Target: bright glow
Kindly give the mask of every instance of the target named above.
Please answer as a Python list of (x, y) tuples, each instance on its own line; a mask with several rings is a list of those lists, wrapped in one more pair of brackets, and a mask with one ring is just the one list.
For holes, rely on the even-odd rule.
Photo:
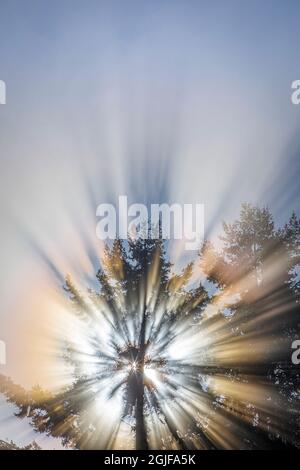
[(160, 381), (159, 380), (159, 375), (155, 369), (151, 368), (146, 366), (144, 370), (145, 376), (149, 379), (156, 385), (158, 385)]

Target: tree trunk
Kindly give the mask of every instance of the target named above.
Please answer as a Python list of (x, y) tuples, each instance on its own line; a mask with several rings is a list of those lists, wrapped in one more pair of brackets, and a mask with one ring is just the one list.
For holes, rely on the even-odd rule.
[(136, 422), (136, 450), (148, 450), (147, 435), (144, 417), (144, 393), (143, 372), (139, 370), (137, 380), (137, 391), (136, 410), (135, 414)]
[(137, 372), (136, 370), (137, 378), (136, 403), (135, 419), (136, 417), (136, 450), (148, 450), (147, 434), (144, 416), (144, 366), (146, 346), (145, 342), (146, 324), (146, 305), (144, 305), (143, 315), (139, 340), (139, 349), (137, 359)]

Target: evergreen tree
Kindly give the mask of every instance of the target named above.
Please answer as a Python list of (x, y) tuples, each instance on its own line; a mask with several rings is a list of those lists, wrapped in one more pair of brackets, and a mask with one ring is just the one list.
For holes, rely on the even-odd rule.
[[(172, 265), (167, 259), (164, 243), (161, 239), (156, 240), (137, 238), (126, 243), (116, 239), (111, 247), (106, 246), (102, 265), (96, 276), (99, 283), (99, 290), (79, 291), (68, 275), (64, 287), (70, 299), (73, 311), (83, 325), (89, 348), (93, 351), (94, 373), (87, 372), (90, 356), (85, 357), (76, 344), (66, 344), (64, 357), (73, 368), (73, 385), (57, 395), (33, 389), (30, 393), (16, 386), (9, 380), (3, 381), (0, 389), (19, 409), (18, 417), (30, 417), (35, 430), (63, 439), (63, 444), (80, 448), (105, 448), (112, 445), (113, 436), (108, 434), (105, 441), (101, 426), (88, 411), (104, 384), (111, 380), (108, 401), (121, 391), (123, 404), (122, 419), (131, 425), (135, 435), (135, 448), (148, 449), (148, 433), (145, 419), (151, 419), (154, 412), (166, 425), (173, 438), (181, 448), (184, 444), (170, 419), (164, 415), (161, 405), (165, 399), (172, 400), (176, 393), (176, 384), (171, 376), (184, 373), (182, 365), (166, 357), (166, 350), (176, 335), (175, 326), (190, 324), (206, 305), (208, 299), (207, 292), (201, 284), (192, 289), (185, 289), (192, 274), (191, 263), (179, 274), (172, 273)], [(164, 384), (164, 395), (159, 394), (155, 382), (151, 377), (151, 371), (158, 375)], [(109, 326), (110, 336), (103, 339), (100, 331), (104, 324)], [(196, 373), (193, 380), (197, 381)]]
[[(298, 334), (299, 292), (299, 221), (294, 213), (282, 229), (276, 230), (270, 210), (243, 204), (238, 221), (223, 225), (222, 246), (218, 251), (209, 240), (202, 247), (199, 261), (204, 277), (205, 287), (201, 282), (193, 283), (194, 264), (190, 263), (178, 275), (168, 260), (164, 241), (138, 237), (127, 242), (116, 240), (110, 246), (106, 246), (100, 269), (96, 275), (99, 288), (81, 290), (68, 275), (64, 287), (79, 323), (84, 344), (79, 344), (75, 338), (64, 345), (64, 357), (72, 369), (73, 382), (58, 393), (45, 392), (39, 386), (27, 391), (5, 377), (0, 377), (0, 391), (18, 407), (17, 417), (29, 419), (36, 431), (61, 438), (64, 445), (74, 448), (114, 448), (117, 436), (124, 423), (134, 431), (136, 449), (159, 448), (213, 448), (229, 445), (219, 436), (225, 424), (227, 435), (239, 436), (241, 446), (248, 448), (268, 448), (300, 444), (297, 435), (299, 411), (297, 400), (297, 384), (300, 376), (290, 360), (290, 342)], [(276, 396), (271, 414), (268, 401), (259, 408), (242, 397), (221, 395), (213, 385), (215, 378), (228, 381), (234, 386), (243, 384), (271, 386)], [(182, 338), (191, 342), (190, 355), (171, 354), (172, 347), (180, 350)], [(121, 397), (121, 410), (119, 419), (113, 422), (114, 402)], [(256, 354), (256, 347), (266, 345), (264, 349)], [(100, 396), (102, 406), (99, 412), (97, 401)]]

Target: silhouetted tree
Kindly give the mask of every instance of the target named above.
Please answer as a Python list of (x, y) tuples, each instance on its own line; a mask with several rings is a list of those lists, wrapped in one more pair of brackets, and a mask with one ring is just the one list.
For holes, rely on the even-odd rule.
[[(227, 325), (224, 329), (229, 337), (242, 335), (247, 343), (248, 354), (255, 353), (256, 343), (252, 343), (251, 338), (264, 337), (268, 344), (260, 354), (260, 362), (251, 370), (260, 376), (269, 378), (289, 401), (291, 406), (297, 407), (297, 390), (299, 382), (299, 375), (297, 367), (291, 363), (291, 345), (293, 340), (299, 337), (299, 295), (300, 227), (299, 220), (294, 213), (282, 229), (276, 229), (270, 209), (257, 207), (243, 203), (239, 219), (231, 224), (223, 223), (223, 233), (220, 237), (223, 245), (219, 251), (208, 241), (202, 248), (201, 266), (215, 289), (211, 302), (220, 300), (221, 311), (230, 310)], [(291, 416), (289, 424), (294, 429), (298, 427), (298, 416)]]
[[(19, 407), (18, 417), (30, 417), (35, 430), (63, 438), (63, 444), (80, 448), (99, 446), (97, 442), (97, 423), (91, 425), (91, 420), (86, 410), (95, 399), (98, 389), (108, 378), (112, 379), (109, 395), (110, 399), (122, 388), (123, 400), (122, 418), (132, 420), (136, 438), (136, 449), (148, 449), (148, 440), (145, 418), (155, 411), (165, 420), (174, 439), (182, 443), (172, 423), (163, 417), (161, 406), (162, 397), (158, 398), (156, 386), (151, 377), (145, 375), (145, 368), (155, 369), (165, 383), (169, 400), (176, 393), (176, 386), (168, 376), (167, 369), (172, 367), (174, 373), (182, 367), (176, 361), (168, 362), (165, 353), (167, 347), (174, 337), (174, 325), (186, 322), (188, 318), (193, 319), (207, 305), (208, 295), (201, 283), (193, 289), (185, 290), (192, 273), (191, 263), (179, 275), (171, 272), (172, 267), (165, 253), (164, 243), (161, 239), (155, 240), (139, 238), (125, 243), (120, 240), (115, 240), (111, 247), (106, 246), (102, 265), (96, 276), (99, 282), (99, 292), (91, 289), (83, 293), (78, 290), (68, 275), (64, 287), (68, 294), (75, 313), (88, 330), (88, 343), (93, 349), (96, 362), (95, 373), (91, 376), (85, 373), (86, 363), (76, 345), (66, 344), (64, 357), (74, 368), (74, 380), (72, 386), (56, 396), (38, 389), (28, 392), (14, 384), (9, 380), (2, 382), (0, 390), (8, 396), (10, 401)], [(97, 331), (103, 324), (103, 318), (112, 331), (107, 341), (109, 351), (103, 345)], [(91, 430), (95, 432), (95, 439), (91, 438)], [(110, 443), (102, 441), (102, 446), (106, 447)], [(114, 379), (119, 373), (120, 379)]]
[(8, 442), (6, 441), (0, 440), (0, 450), (41, 450), (41, 447), (34, 441), (31, 443), (25, 446), (21, 447), (16, 444), (12, 441)]
[[(147, 449), (151, 440), (149, 422), (152, 422), (156, 448), (167, 448), (175, 443), (177, 448), (212, 448), (225, 445), (222, 439), (216, 442), (220, 427), (226, 422), (226, 432), (238, 433), (245, 448), (272, 447), (274, 439), (282, 438), (292, 445), (298, 445), (297, 428), (298, 411), (285, 413), (287, 408), (299, 410), (297, 403), (297, 382), (299, 375), (288, 357), (289, 347), (270, 353), (267, 347), (259, 353), (259, 362), (246, 361), (244, 355), (255, 355), (257, 344), (263, 345), (265, 340), (275, 351), (279, 340), (285, 344), (297, 335), (297, 314), (299, 310), (299, 221), (294, 213), (282, 229), (276, 229), (270, 210), (244, 203), (238, 220), (231, 224), (224, 223), (220, 250), (208, 241), (201, 248), (199, 265), (203, 274), (203, 282), (193, 281), (194, 266), (191, 262), (179, 274), (175, 273), (166, 253), (164, 241), (138, 238), (125, 242), (117, 239), (110, 246), (106, 246), (100, 269), (96, 275), (100, 288), (80, 290), (68, 275), (64, 286), (85, 339), (84, 348), (75, 339), (64, 345), (64, 358), (72, 367), (73, 382), (59, 393), (54, 394), (35, 387), (28, 392), (5, 377), (0, 377), (0, 390), (10, 401), (18, 406), (18, 416), (29, 418), (35, 430), (62, 439), (64, 445), (77, 448), (112, 448), (120, 427), (124, 422), (134, 430), (136, 449)], [(251, 377), (259, 383), (271, 383), (278, 391), (275, 406), (277, 413), (270, 416), (267, 407), (260, 409), (240, 398), (222, 395), (209, 385), (215, 377), (222, 377), (234, 384), (248, 384)], [(122, 409), (120, 419), (116, 427), (110, 429), (110, 423), (100, 419), (105, 410), (96, 411), (95, 402), (100, 394), (105, 408), (117, 395), (122, 397)], [(190, 336), (193, 343), (192, 355), (181, 360), (169, 353), (171, 346), (180, 348), (180, 338)], [(168, 412), (165, 404), (175, 403), (177, 416)], [(168, 429), (169, 439), (157, 428), (157, 422)], [(214, 428), (210, 435), (209, 426)]]

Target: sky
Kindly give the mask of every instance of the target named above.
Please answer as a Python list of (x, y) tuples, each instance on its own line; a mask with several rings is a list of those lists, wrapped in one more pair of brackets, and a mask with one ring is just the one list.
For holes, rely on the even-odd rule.
[(300, 78), (299, 31), (300, 3), (296, 1), (170, 1), (134, 1), (0, 0), (0, 79), (6, 81), (7, 103), (0, 106), (0, 212), (1, 219), (0, 270), (0, 338), (7, 344), (7, 366), (0, 366), (0, 373), (7, 373), (27, 387), (38, 381), (47, 384), (56, 373), (39, 358), (52, 352), (53, 344), (45, 332), (54, 327), (63, 309), (59, 291), (66, 272), (91, 281), (96, 267), (95, 253), (103, 248), (96, 236), (96, 206), (103, 202), (115, 202), (120, 194), (126, 194), (131, 202), (152, 203), (203, 203), (205, 207), (205, 229), (207, 237), (219, 234), (222, 220), (230, 221), (237, 217), (241, 203), (245, 201), (270, 206), (277, 224), (283, 224), (293, 210), (300, 212), (299, 180), (300, 176), (300, 106), (291, 104), (291, 83)]

